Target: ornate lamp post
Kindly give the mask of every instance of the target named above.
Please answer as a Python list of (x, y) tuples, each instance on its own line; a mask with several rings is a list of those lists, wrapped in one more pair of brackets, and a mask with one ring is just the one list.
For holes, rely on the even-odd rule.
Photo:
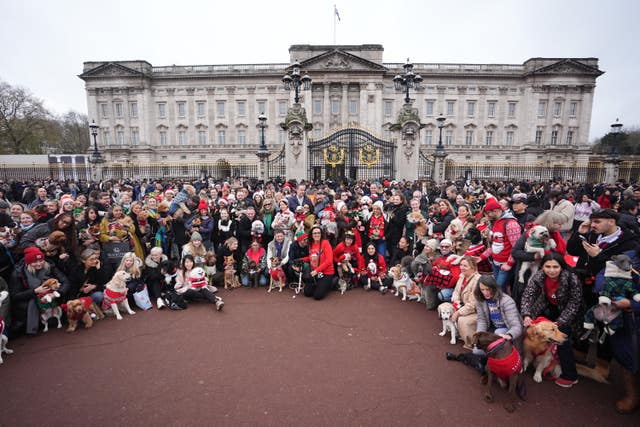
[(446, 119), (441, 113), (437, 118), (439, 132), (439, 136), (438, 145), (436, 151), (440, 152), (444, 152), (444, 148), (442, 140), (442, 131), (444, 127), (444, 123)]
[(97, 180), (98, 170), (97, 170), (99, 166), (106, 161), (98, 150), (97, 143), (97, 136), (99, 127), (93, 119), (91, 124), (89, 124), (90, 132), (93, 137), (94, 143), (94, 151), (88, 159), (90, 163), (94, 165), (94, 180)]
[(297, 104), (299, 103), (299, 90), (309, 90), (311, 87), (311, 82), (312, 80), (306, 72), (301, 76), (300, 64), (296, 61), (292, 66), (291, 73), (285, 74), (282, 80), (285, 90), (290, 91), (292, 88), (294, 91), (294, 103)]
[(258, 127), (260, 130), (260, 145), (257, 153), (256, 154), (259, 159), (259, 175), (262, 181), (266, 180), (267, 165), (267, 161), (269, 156), (269, 152), (265, 140), (265, 130), (267, 126), (266, 124), (267, 118), (264, 113), (260, 113), (258, 117)]
[(405, 91), (405, 104), (410, 104), (410, 94), (409, 96), (410, 89), (419, 89), (420, 85), (423, 80), (419, 74), (415, 74), (412, 70), (413, 68), (413, 64), (409, 62), (409, 58), (407, 58), (407, 63), (403, 64), (404, 72), (402, 75), (396, 75), (393, 80), (395, 87), (396, 91)]
[(611, 132), (612, 136), (611, 149), (609, 155), (604, 159), (605, 173), (604, 181), (609, 184), (615, 183), (619, 175), (619, 166), (621, 162), (620, 156), (616, 147), (619, 141), (623, 125), (617, 118), (615, 123), (611, 125)]

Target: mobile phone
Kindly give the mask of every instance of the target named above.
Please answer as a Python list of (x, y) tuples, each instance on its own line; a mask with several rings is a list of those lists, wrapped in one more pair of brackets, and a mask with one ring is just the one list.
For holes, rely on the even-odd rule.
[(587, 238), (585, 236), (581, 235), (579, 235), (579, 238), (584, 241), (587, 241)]

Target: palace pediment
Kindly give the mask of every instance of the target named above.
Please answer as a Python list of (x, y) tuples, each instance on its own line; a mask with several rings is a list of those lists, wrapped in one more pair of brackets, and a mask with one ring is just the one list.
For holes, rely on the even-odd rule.
[(321, 54), (307, 59), (301, 62), (301, 66), (306, 71), (334, 71), (347, 72), (351, 71), (358, 72), (366, 71), (375, 72), (382, 72), (386, 71), (386, 67), (358, 56), (338, 49), (332, 49)]
[(115, 62), (107, 62), (85, 71), (79, 77), (83, 79), (90, 78), (121, 77), (146, 77), (145, 73)]
[(560, 60), (554, 63), (543, 66), (528, 73), (530, 75), (587, 75), (598, 76), (604, 73), (596, 67), (591, 66), (570, 58), (566, 59)]

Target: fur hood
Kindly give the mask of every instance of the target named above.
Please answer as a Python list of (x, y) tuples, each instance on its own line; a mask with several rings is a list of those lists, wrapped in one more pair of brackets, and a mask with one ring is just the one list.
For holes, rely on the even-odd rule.
[(154, 262), (151, 258), (151, 255), (148, 255), (145, 260), (145, 266), (149, 268), (159, 268), (160, 264), (168, 259), (166, 255), (163, 254), (161, 259), (160, 263), (158, 263)]

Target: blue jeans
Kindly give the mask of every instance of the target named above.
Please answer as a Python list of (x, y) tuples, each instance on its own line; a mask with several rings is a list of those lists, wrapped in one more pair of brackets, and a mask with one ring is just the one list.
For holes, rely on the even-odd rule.
[(376, 247), (377, 252), (386, 258), (386, 251), (387, 249), (386, 244), (386, 240), (382, 239), (380, 240), (372, 240), (372, 243), (374, 243)]
[(441, 289), (438, 293), (438, 297), (441, 301), (446, 302), (451, 302), (451, 298), (454, 291), (454, 288), (444, 288), (446, 289)]
[[(241, 283), (243, 286), (248, 287), (254, 283), (250, 284), (249, 279), (249, 275), (242, 275), (241, 279)], [(260, 274), (259, 279), (259, 286), (266, 286), (267, 284), (267, 278), (264, 274)]]
[(498, 286), (499, 286), (502, 291), (506, 291), (506, 286), (511, 283), (513, 274), (513, 267), (510, 271), (505, 271), (501, 270), (500, 265), (496, 265), (494, 262), (493, 267), (493, 274)]

